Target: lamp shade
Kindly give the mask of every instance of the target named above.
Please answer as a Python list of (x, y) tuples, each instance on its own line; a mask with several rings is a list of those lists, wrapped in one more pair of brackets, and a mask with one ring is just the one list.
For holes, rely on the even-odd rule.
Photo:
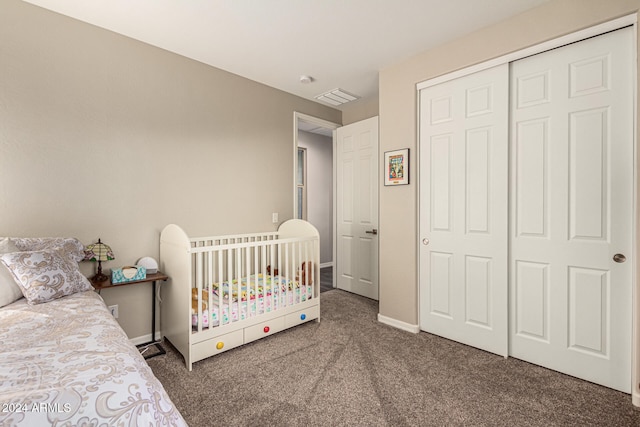
[(85, 260), (94, 261), (109, 261), (115, 259), (113, 252), (109, 246), (101, 242), (100, 238), (97, 243), (91, 244), (85, 247)]

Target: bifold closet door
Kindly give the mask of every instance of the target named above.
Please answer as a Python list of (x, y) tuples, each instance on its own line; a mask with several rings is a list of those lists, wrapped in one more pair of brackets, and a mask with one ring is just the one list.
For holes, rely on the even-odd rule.
[(626, 392), (631, 390), (632, 295), (633, 149), (633, 29), (626, 28), (511, 63), (511, 141), (510, 289), (511, 311), (510, 354), (518, 358)]
[(508, 322), (507, 270), (508, 226), (508, 64), (420, 90), (420, 98), (420, 326), (422, 330), (502, 355), (507, 356)]

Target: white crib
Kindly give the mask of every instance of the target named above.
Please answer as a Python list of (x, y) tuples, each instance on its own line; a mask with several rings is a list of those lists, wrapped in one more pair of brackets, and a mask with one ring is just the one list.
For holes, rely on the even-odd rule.
[(296, 219), (284, 222), (276, 232), (190, 238), (179, 226), (172, 224), (165, 227), (161, 234), (160, 245), (160, 269), (170, 278), (161, 288), (161, 326), (164, 336), (183, 356), (190, 372), (194, 362), (311, 320), (320, 320), (319, 232), (308, 222)]

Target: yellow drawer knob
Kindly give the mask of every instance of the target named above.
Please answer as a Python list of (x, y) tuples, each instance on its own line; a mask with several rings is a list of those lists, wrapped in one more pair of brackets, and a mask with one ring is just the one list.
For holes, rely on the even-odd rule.
[(219, 342), (216, 344), (216, 348), (219, 350), (220, 350), (224, 347), (224, 343), (223, 342)]

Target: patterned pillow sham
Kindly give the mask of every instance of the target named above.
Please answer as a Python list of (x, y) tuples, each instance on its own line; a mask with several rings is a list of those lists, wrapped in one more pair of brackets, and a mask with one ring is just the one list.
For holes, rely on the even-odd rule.
[(38, 251), (62, 248), (77, 262), (79, 262), (83, 260), (85, 256), (83, 244), (75, 238), (61, 237), (28, 238), (15, 237), (11, 239), (17, 248), (21, 251)]
[[(23, 297), (22, 291), (16, 282), (11, 272), (6, 268), (4, 264), (0, 262), (0, 307), (3, 307), (14, 302)], [(20, 251), (9, 238), (0, 238), (0, 255)]]
[(79, 292), (92, 290), (93, 288), (87, 278), (79, 271), (77, 262), (75, 257), (69, 254), (68, 250), (63, 247), (52, 249), (4, 254), (0, 258), (11, 272), (21, 289), (29, 304), (39, 304)]

